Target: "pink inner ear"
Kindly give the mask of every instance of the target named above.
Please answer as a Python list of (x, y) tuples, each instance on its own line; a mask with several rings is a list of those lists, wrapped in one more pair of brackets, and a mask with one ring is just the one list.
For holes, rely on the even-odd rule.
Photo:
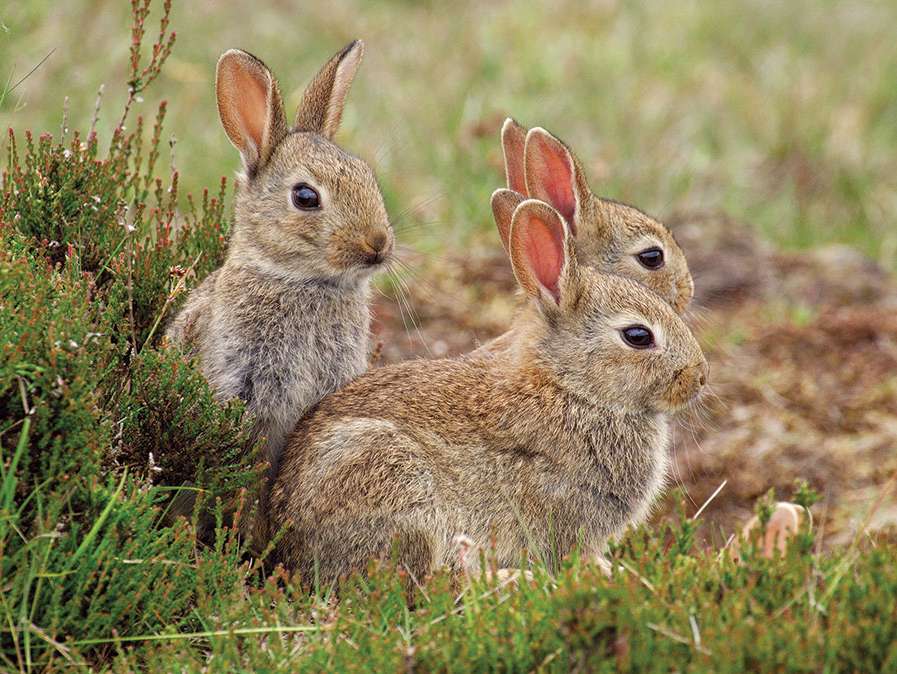
[(248, 73), (242, 73), (235, 83), (238, 88), (237, 94), (237, 108), (242, 128), (247, 137), (251, 139), (257, 149), (261, 149), (266, 125), (268, 120), (267, 91), (267, 83), (261, 81)]
[(571, 229), (571, 233), (575, 234), (575, 226), (576, 198), (574, 190), (574, 171), (571, 159), (566, 150), (560, 143), (540, 135), (533, 135), (530, 142), (536, 141), (531, 153), (532, 161), (528, 158), (528, 167), (531, 171), (528, 180), (531, 191), (531, 196), (548, 202), (564, 217)]
[(246, 57), (236, 56), (227, 56), (221, 61), (217, 84), (219, 108), (222, 122), (232, 142), (245, 154), (248, 150), (248, 143), (254, 145), (256, 151), (261, 151), (265, 130), (269, 119), (267, 75)]
[(560, 293), (559, 282), (564, 263), (564, 254), (563, 233), (559, 227), (554, 227), (540, 219), (532, 218), (526, 228), (524, 242), (524, 250), (532, 271), (537, 281), (544, 287), (550, 291), (556, 302), (560, 300)]

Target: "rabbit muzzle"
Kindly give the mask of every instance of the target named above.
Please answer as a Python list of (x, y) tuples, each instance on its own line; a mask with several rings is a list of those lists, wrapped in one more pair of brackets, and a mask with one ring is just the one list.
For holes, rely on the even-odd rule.
[(377, 224), (363, 227), (361, 231), (347, 232), (341, 231), (334, 234), (331, 239), (328, 261), (332, 268), (341, 273), (359, 274), (365, 276), (376, 268), (388, 261), (392, 253), (394, 244), (394, 236), (389, 226)]
[(394, 245), (394, 239), (389, 229), (382, 227), (378, 227), (373, 229), (366, 235), (360, 245), (360, 250), (363, 263), (368, 266), (377, 266), (388, 260), (392, 252)]
[(709, 367), (706, 361), (684, 367), (676, 373), (670, 385), (661, 397), (658, 407), (663, 411), (672, 413), (677, 411), (698, 397), (707, 382), (709, 374)]

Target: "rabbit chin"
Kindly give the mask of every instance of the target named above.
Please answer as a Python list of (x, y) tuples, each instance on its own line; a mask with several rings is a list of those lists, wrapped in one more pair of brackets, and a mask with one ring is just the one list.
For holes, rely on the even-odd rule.
[(361, 283), (369, 280), (374, 273), (385, 267), (385, 261), (372, 264), (352, 264), (347, 266), (344, 270), (335, 272), (332, 278), (337, 284), (348, 286)]

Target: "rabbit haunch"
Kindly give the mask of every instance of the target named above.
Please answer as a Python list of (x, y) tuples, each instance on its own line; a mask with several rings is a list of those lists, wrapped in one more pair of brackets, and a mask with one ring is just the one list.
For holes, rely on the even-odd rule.
[[(300, 423), (290, 439), (271, 496), (272, 532), (290, 524), (277, 549), (278, 558), (306, 576), (332, 580), (347, 572), (364, 570), (370, 557), (388, 557), (393, 550), (418, 578), (438, 566), (458, 566), (455, 536), (465, 536), (482, 548), (494, 545), (499, 565), (516, 565), (523, 549), (551, 565), (580, 543), (588, 555), (599, 555), (608, 537), (645, 516), (662, 484), (667, 467), (668, 415), (694, 399), (705, 381), (707, 364), (692, 334), (668, 304), (638, 282), (580, 267), (576, 262), (573, 241), (561, 216), (544, 203), (529, 199), (516, 207), (509, 232), (509, 253), (517, 280), (530, 300), (507, 347), (487, 358), (408, 362), (371, 371), (325, 399)], [(622, 331), (635, 324), (652, 332), (652, 348), (634, 349), (623, 340)]]
[(253, 417), (255, 433), (265, 437), (273, 475), (286, 436), (309, 407), (364, 371), (368, 363), (370, 276), (392, 253), (393, 235), (377, 182), (368, 164), (337, 147), (331, 140), (339, 125), (345, 98), (362, 56), (363, 44), (357, 40), (329, 59), (306, 89), (292, 128), (287, 123), (278, 84), (264, 63), (246, 52), (231, 49), (219, 59), (216, 84), (219, 113), (225, 132), (242, 156), (243, 173), (238, 177), (233, 235), (224, 265), (194, 290), (168, 330), (169, 339), (199, 357), (202, 370), (220, 398), (242, 397)]

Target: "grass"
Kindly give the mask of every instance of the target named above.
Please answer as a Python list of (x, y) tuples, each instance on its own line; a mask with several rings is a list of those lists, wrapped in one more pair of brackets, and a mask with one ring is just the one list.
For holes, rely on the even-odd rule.
[[(445, 253), (463, 246), (495, 246), (486, 197), (501, 180), (497, 130), (505, 113), (555, 129), (580, 151), (599, 190), (662, 214), (682, 209), (725, 210), (789, 247), (853, 242), (892, 268), (895, 264), (894, 201), (896, 45), (897, 8), (885, 3), (669, 3), (658, 5), (565, 2), (522, 10), (509, 3), (326, 3), (288, 12), (279, 3), (247, 9), (202, 2), (174, 6), (177, 48), (150, 88), (133, 99), (124, 130), (116, 131), (130, 80), (127, 7), (102, 3), (18, 3), (0, 16), (0, 61), (8, 66), (0, 109), (12, 130), (5, 138), (0, 221), (0, 668), (11, 672), (89, 668), (100, 671), (391, 671), (894, 671), (897, 667), (897, 537), (887, 531), (866, 535), (872, 509), (848, 544), (825, 549), (823, 528), (801, 531), (783, 557), (764, 560), (749, 543), (736, 562), (703, 542), (708, 513), (662, 517), (611, 546), (612, 577), (574, 556), (553, 576), (535, 564), (533, 582), (504, 588), (482, 577), (468, 582), (440, 574), (410, 584), (404, 570), (378, 566), (340, 588), (310, 589), (244, 549), (237, 534), (259, 479), (239, 404), (219, 406), (196, 368), (159, 344), (159, 328), (183, 298), (182, 289), (221, 263), (229, 222), (221, 179), (237, 162), (215, 119), (210, 80), (216, 55), (227, 46), (241, 45), (264, 56), (280, 75), (291, 104), (323, 58), (354, 36), (368, 40), (368, 56), (349, 104), (342, 140), (376, 165), (392, 212), (412, 243), (433, 254), (427, 272), (437, 274)], [(187, 490), (199, 497), (193, 520), (170, 518), (171, 495)], [(154, 3), (139, 65), (148, 63), (161, 3)], [(817, 317), (809, 307), (786, 317), (797, 326), (812, 326)], [(107, 82), (94, 137), (91, 133), (96, 87)], [(199, 516), (216, 523), (209, 535), (197, 536)], [(720, 331), (716, 341), (741, 339)]]
[(384, 567), (344, 587), (338, 600), (330, 591), (310, 594), (281, 586), (276, 578), (247, 592), (222, 592), (222, 615), (204, 616), (205, 629), (189, 632), (169, 631), (80, 640), (69, 644), (68, 662), (77, 662), (80, 649), (106, 649), (115, 672), (146, 667), (155, 671), (394, 671), (412, 668), (425, 671), (569, 671), (576, 668), (591, 671), (889, 671), (897, 657), (892, 610), (897, 594), (893, 542), (880, 541), (876, 548), (845, 549), (833, 555), (814, 555), (812, 535), (803, 535), (782, 559), (761, 560), (748, 548), (739, 565), (714, 553), (694, 549), (692, 522), (684, 521), (665, 530), (636, 532), (614, 550), (615, 570), (608, 579), (595, 567), (572, 558), (554, 577), (536, 568), (534, 580), (515, 588), (477, 579), (460, 591), (446, 576), (436, 576), (417, 592), (413, 609), (406, 603), (401, 574)]

